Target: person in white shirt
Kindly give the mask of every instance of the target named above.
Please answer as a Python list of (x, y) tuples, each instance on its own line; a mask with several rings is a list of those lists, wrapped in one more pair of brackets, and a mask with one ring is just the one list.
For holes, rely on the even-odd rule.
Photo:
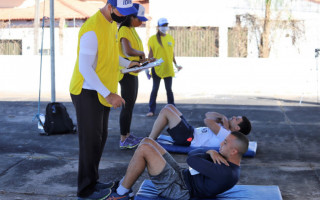
[(207, 127), (201, 127), (195, 128), (189, 124), (183, 116), (181, 112), (172, 104), (168, 104), (161, 110), (154, 124), (151, 132), (148, 138), (157, 139), (163, 129), (168, 126), (167, 131), (174, 141), (174, 144), (177, 145), (199, 147), (209, 146), (210, 147), (218, 147), (223, 140), (233, 131), (237, 131), (247, 135), (251, 132), (251, 124), (246, 116), (234, 116), (228, 119), (227, 117), (219, 113), (215, 112), (206, 112), (204, 122)]

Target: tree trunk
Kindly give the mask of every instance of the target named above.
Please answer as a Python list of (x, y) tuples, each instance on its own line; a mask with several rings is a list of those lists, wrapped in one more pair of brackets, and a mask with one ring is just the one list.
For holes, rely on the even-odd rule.
[(266, 0), (265, 16), (263, 30), (261, 37), (260, 43), (261, 42), (259, 51), (260, 57), (264, 58), (268, 58), (269, 57), (270, 49), (269, 45), (270, 27), (270, 14), (271, 0)]

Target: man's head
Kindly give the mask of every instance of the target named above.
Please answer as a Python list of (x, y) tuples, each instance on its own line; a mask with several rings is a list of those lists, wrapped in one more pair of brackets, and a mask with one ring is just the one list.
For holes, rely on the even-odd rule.
[(248, 149), (249, 141), (245, 135), (240, 132), (234, 131), (232, 132), (231, 132), (223, 142), (221, 142), (219, 151), (221, 155), (228, 159), (233, 158), (240, 158), (241, 160), (242, 155), (246, 153)]
[(145, 16), (145, 9), (143, 5), (136, 3), (135, 3), (132, 5), (136, 8), (137, 12), (137, 13), (133, 15), (135, 16), (142, 22), (148, 21), (148, 20)]
[(229, 121), (230, 130), (233, 131), (238, 131), (246, 135), (248, 135), (250, 133), (251, 129), (251, 124), (247, 117), (245, 116), (233, 116)]
[(127, 16), (127, 19), (120, 25), (124, 24), (125, 26), (132, 27), (138, 27), (142, 25), (142, 22), (148, 21), (148, 20), (145, 16), (145, 9), (142, 5), (137, 3), (133, 3), (133, 6), (137, 9), (137, 13)]
[(168, 24), (168, 20), (165, 18), (160, 18), (158, 21), (158, 32), (159, 30), (162, 34), (166, 34), (169, 29)]
[(132, 0), (108, 0), (108, 4), (107, 2), (108, 7), (112, 20), (118, 22), (116, 23), (120, 23), (123, 22), (126, 18), (127, 15), (129, 15), (137, 13), (137, 9), (133, 6)]

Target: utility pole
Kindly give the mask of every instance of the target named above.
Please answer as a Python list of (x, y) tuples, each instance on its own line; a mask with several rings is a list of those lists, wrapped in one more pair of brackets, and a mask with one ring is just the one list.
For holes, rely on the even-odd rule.
[(55, 94), (55, 50), (54, 33), (55, 24), (54, 13), (54, 0), (50, 0), (50, 46), (51, 64), (51, 102), (55, 102), (56, 101)]
[(34, 24), (34, 55), (38, 55), (38, 44), (39, 28), (39, 0), (35, 0), (35, 7)]

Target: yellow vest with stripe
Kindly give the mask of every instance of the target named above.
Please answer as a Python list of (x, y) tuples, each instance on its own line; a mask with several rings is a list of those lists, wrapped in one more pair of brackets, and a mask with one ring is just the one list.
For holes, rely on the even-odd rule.
[[(94, 31), (97, 37), (98, 42), (97, 59), (97, 65), (95, 70), (100, 80), (107, 89), (112, 93), (117, 93), (118, 82), (119, 72), (119, 54), (117, 34), (117, 27), (116, 22), (110, 23), (103, 15), (99, 10), (98, 12), (88, 19), (82, 26), (79, 32), (78, 41), (77, 58), (72, 77), (69, 90), (71, 94), (75, 95), (79, 95), (81, 93), (84, 80), (84, 78), (79, 70), (79, 61), (80, 39), (84, 33), (91, 31)], [(107, 102), (103, 96), (98, 93), (98, 97), (101, 104), (108, 107), (112, 107), (112, 105)]]
[[(124, 58), (128, 59), (131, 61), (139, 61), (141, 57), (137, 56), (126, 56), (123, 51), (121, 42), (121, 38), (125, 38), (129, 41), (132, 48), (136, 50), (143, 51), (144, 51), (142, 42), (134, 27), (131, 27), (123, 26), (118, 30), (120, 56)], [(120, 72), (119, 80), (121, 80), (123, 78), (123, 74), (121, 73)], [(131, 75), (138, 76), (138, 73), (136, 73), (130, 72)], [(120, 70), (124, 68), (125, 67), (119, 66)]]
[(157, 59), (158, 59), (162, 58), (164, 61), (161, 65), (154, 67), (156, 74), (161, 78), (172, 77), (176, 76), (175, 75), (173, 67), (173, 62), (174, 48), (175, 42), (172, 36), (168, 34), (164, 35), (166, 36), (161, 36), (161, 41), (163, 46), (160, 45), (157, 39), (156, 35), (151, 36), (148, 42), (149, 49), (151, 48), (153, 53), (153, 57)]

